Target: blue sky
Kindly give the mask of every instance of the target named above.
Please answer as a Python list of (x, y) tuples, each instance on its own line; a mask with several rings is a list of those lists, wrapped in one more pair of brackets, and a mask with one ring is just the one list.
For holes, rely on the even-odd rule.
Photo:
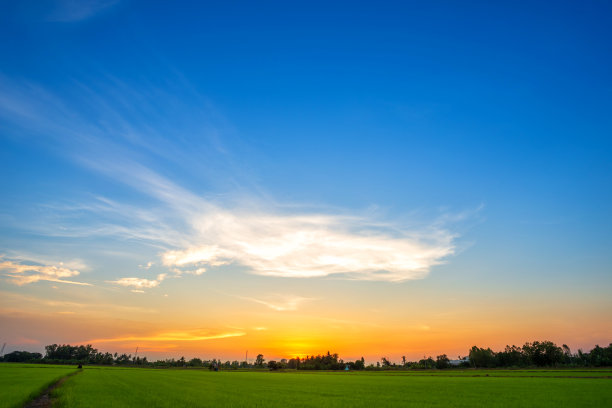
[[(332, 284), (349, 294), (418, 291), (421, 297), (460, 292), (480, 297), (481, 305), (496, 297), (541, 307), (548, 301), (589, 314), (611, 307), (607, 294), (612, 288), (611, 258), (612, 140), (612, 51), (609, 4), (602, 2), (471, 2), (465, 5), (454, 2), (332, 2), (216, 2), (172, 4), (132, 1), (35, 1), (2, 4), (0, 28), (0, 158), (1, 162), (0, 249), (6, 266), (5, 292), (54, 299), (54, 292), (38, 286), (60, 276), (46, 269), (17, 271), (14, 265), (67, 266), (70, 279), (109, 289), (156, 290), (172, 284), (176, 293), (190, 289), (175, 283), (205, 276), (192, 284), (222, 289), (255, 275), (270, 278), (251, 282), (263, 292), (260, 303), (290, 292), (287, 310), (315, 298), (305, 293)], [(299, 233), (287, 256), (272, 264), (268, 247), (249, 252), (264, 237), (277, 237), (272, 246), (287, 242), (283, 236)], [(604, 317), (593, 323), (593, 336), (574, 342), (582, 345), (610, 335), (599, 326), (611, 323)], [(15, 274), (43, 276), (41, 280), (15, 285)], [(312, 253), (325, 252), (325, 262), (309, 264)], [(327, 252), (326, 240), (347, 243)], [(371, 286), (352, 288), (343, 278)], [(146, 279), (145, 288), (125, 279)], [(196, 269), (176, 271), (191, 262)], [(361, 247), (361, 254), (346, 251)]]

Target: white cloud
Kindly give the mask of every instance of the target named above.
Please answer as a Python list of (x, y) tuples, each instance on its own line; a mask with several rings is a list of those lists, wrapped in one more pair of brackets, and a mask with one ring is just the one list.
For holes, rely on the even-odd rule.
[[(240, 265), (256, 275), (293, 278), (333, 277), (348, 279), (398, 282), (423, 278), (437, 265), (455, 252), (456, 235), (445, 227), (454, 220), (445, 214), (437, 220), (416, 226), (382, 218), (372, 214), (354, 214), (346, 211), (330, 210), (309, 211), (298, 206), (283, 206), (245, 193), (237, 204), (214, 201), (175, 183), (136, 159), (145, 151), (162, 160), (191, 160), (190, 167), (208, 162), (202, 159), (205, 148), (189, 159), (185, 159), (185, 150), (175, 155), (176, 142), (155, 133), (154, 127), (142, 125), (151, 119), (139, 121), (133, 119), (133, 112), (110, 109), (104, 93), (92, 91), (88, 98), (100, 112), (101, 120), (91, 122), (80, 116), (78, 106), (66, 106), (43, 90), (14, 86), (12, 81), (0, 81), (0, 90), (12, 91), (5, 97), (0, 96), (0, 113), (25, 128), (49, 135), (67, 150), (79, 164), (121, 183), (148, 197), (146, 208), (99, 198), (94, 204), (80, 208), (99, 216), (98, 223), (72, 223), (61, 229), (49, 224), (42, 231), (50, 236), (117, 236), (155, 246), (160, 249), (161, 264), (177, 277), (190, 273), (198, 276), (208, 269), (228, 264)], [(152, 280), (130, 277), (117, 280), (111, 283), (137, 288), (158, 286), (164, 278)], [(150, 136), (154, 136), (156, 149), (148, 144)], [(148, 100), (145, 95), (136, 93), (136, 100)], [(74, 208), (66, 208), (66, 214), (74, 213)], [(123, 96), (131, 92), (112, 92)], [(119, 135), (115, 141), (107, 135)]]
[(46, 281), (62, 283), (85, 286), (92, 286), (88, 283), (64, 279), (74, 277), (81, 273), (77, 270), (68, 268), (61, 262), (57, 265), (35, 265), (19, 263), (12, 260), (4, 260), (0, 255), (0, 271), (4, 271), (4, 275), (8, 277), (10, 281), (20, 286), (26, 284), (42, 281)]
[[(148, 169), (128, 161), (121, 166), (98, 163), (92, 167), (101, 169), (118, 180), (122, 180), (172, 209), (171, 214), (179, 219), (174, 226), (160, 213), (149, 213), (146, 222), (137, 216), (126, 234), (133, 237), (145, 236), (160, 237), (159, 242), (166, 246), (175, 246), (161, 253), (161, 263), (179, 276), (190, 268), (199, 275), (204, 267), (214, 267), (231, 263), (246, 266), (252, 273), (260, 275), (297, 278), (335, 276), (351, 279), (389, 281), (402, 281), (426, 277), (432, 267), (443, 262), (444, 258), (454, 253), (456, 236), (444, 227), (447, 216), (420, 227), (405, 227), (399, 222), (385, 222), (372, 215), (349, 215), (331, 211), (314, 213), (305, 211), (297, 212), (293, 206), (290, 213), (282, 206), (268, 203), (264, 204), (252, 198), (242, 198), (240, 206), (228, 204), (218, 205), (179, 186)], [(122, 214), (129, 214), (129, 208), (118, 207)]]
[(108, 281), (106, 282), (122, 286), (140, 288), (152, 288), (156, 287), (160, 284), (161, 280), (150, 280), (142, 278), (131, 277), (121, 278), (117, 280), (113, 281)]
[(201, 275), (206, 272), (206, 268), (199, 267), (201, 268), (191, 269), (187, 269), (173, 268), (172, 267), (171, 272), (175, 274), (174, 276), (176, 277), (180, 277), (184, 274), (189, 274), (198, 276)]
[(231, 211), (209, 206), (206, 210), (192, 216), (191, 221), (194, 231), (192, 238), (193, 246), (183, 249), (166, 251), (162, 255), (163, 264), (170, 267), (195, 265), (216, 266), (232, 262), (248, 267), (255, 274), (270, 276), (301, 278), (331, 276), (342, 276), (350, 279), (396, 281), (424, 278), (432, 267), (454, 252), (454, 235), (440, 228), (427, 228), (420, 231), (399, 229), (391, 224), (385, 224), (363, 217), (322, 214), (284, 214)]

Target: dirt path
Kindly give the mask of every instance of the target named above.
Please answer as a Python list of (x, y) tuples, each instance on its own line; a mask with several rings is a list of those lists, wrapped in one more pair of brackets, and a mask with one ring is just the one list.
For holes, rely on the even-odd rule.
[(56, 388), (60, 386), (70, 377), (82, 372), (82, 370), (79, 370), (64, 377), (63, 377), (58, 381), (50, 386), (40, 395), (33, 400), (25, 404), (23, 408), (51, 408), (53, 401), (50, 396), (50, 393)]

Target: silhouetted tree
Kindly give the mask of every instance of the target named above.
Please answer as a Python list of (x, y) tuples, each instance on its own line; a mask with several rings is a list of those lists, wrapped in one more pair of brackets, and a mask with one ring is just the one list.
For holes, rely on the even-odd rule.
[(42, 358), (42, 354), (34, 352), (34, 353), (29, 352), (25, 351), (13, 351), (13, 352), (5, 354), (0, 361), (9, 362), (23, 362), (40, 361)]
[(446, 354), (442, 354), (437, 356), (435, 366), (439, 369), (445, 369), (450, 367), (450, 361)]
[(265, 360), (263, 355), (262, 354), (258, 354), (256, 358), (255, 365), (257, 367), (263, 367), (264, 365)]
[(485, 349), (474, 346), (470, 349), (469, 358), (470, 360), (475, 367), (487, 368), (495, 366), (495, 353), (489, 348)]
[(539, 366), (554, 366), (560, 363), (564, 358), (563, 350), (550, 341), (539, 342), (538, 340), (531, 343), (525, 343), (522, 349), (528, 361), (532, 364)]
[(202, 365), (202, 360), (198, 358), (191, 358), (193, 359), (189, 360), (188, 365), (191, 367), (201, 367)]

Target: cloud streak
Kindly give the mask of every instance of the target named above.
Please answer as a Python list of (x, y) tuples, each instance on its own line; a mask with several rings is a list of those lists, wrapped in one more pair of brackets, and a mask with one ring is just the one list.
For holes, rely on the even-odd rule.
[(278, 301), (269, 301), (251, 297), (247, 297), (237, 296), (238, 298), (256, 303), (261, 304), (267, 307), (276, 311), (295, 311), (298, 309), (299, 305), (306, 301), (313, 300), (312, 298), (308, 298), (297, 296), (281, 296), (281, 299)]
[(77, 276), (81, 273), (77, 270), (68, 268), (61, 263), (57, 266), (53, 265), (31, 265), (19, 263), (9, 260), (4, 260), (0, 256), (0, 269), (9, 280), (15, 284), (20, 286), (41, 281), (45, 281), (84, 286), (93, 286), (89, 283), (74, 281), (64, 279)]
[[(357, 214), (346, 211), (328, 210), (310, 211), (295, 205), (280, 205), (259, 195), (245, 193), (235, 202), (214, 200), (175, 182), (138, 158), (140, 151), (149, 149), (145, 143), (150, 130), (139, 121), (130, 120), (131, 113), (109, 109), (104, 96), (93, 92), (90, 97), (100, 109), (102, 128), (80, 117), (78, 108), (59, 103), (52, 105), (63, 107), (57, 112), (41, 106), (31, 95), (43, 95), (48, 100), (57, 100), (54, 96), (36, 88), (28, 93), (13, 85), (4, 101), (0, 97), (0, 110), (27, 128), (34, 122), (38, 132), (43, 130), (58, 142), (68, 137), (74, 146), (63, 143), (79, 164), (129, 187), (147, 198), (147, 208), (98, 197), (94, 204), (81, 207), (98, 217), (98, 225), (72, 223), (61, 228), (47, 227), (47, 233), (78, 237), (91, 235), (120, 237), (137, 241), (160, 248), (161, 265), (176, 277), (189, 273), (199, 275), (210, 269), (225, 265), (237, 265), (256, 275), (289, 278), (316, 278), (329, 277), (357, 280), (398, 282), (424, 278), (432, 268), (454, 254), (457, 235), (448, 230), (443, 222), (435, 221), (418, 227), (380, 218), (372, 214)], [(157, 287), (163, 279), (151, 280), (126, 276), (110, 283), (137, 289)], [(69, 217), (75, 207), (65, 209)], [(167, 139), (161, 146), (173, 146)], [(167, 160), (160, 152), (159, 160)], [(70, 129), (69, 137), (64, 129)]]
[(167, 332), (151, 335), (145, 335), (123, 336), (111, 338), (104, 338), (88, 340), (87, 343), (101, 343), (116, 342), (139, 341), (164, 342), (171, 341), (200, 341), (238, 337), (246, 335), (246, 332), (236, 332), (212, 334), (207, 332), (195, 331), (186, 331), (182, 332)]
[(136, 289), (153, 288), (159, 286), (160, 282), (164, 280), (167, 274), (159, 274), (155, 280), (151, 280), (143, 278), (129, 277), (121, 278), (117, 280), (113, 281), (106, 281), (109, 283), (121, 286), (138, 288)]

